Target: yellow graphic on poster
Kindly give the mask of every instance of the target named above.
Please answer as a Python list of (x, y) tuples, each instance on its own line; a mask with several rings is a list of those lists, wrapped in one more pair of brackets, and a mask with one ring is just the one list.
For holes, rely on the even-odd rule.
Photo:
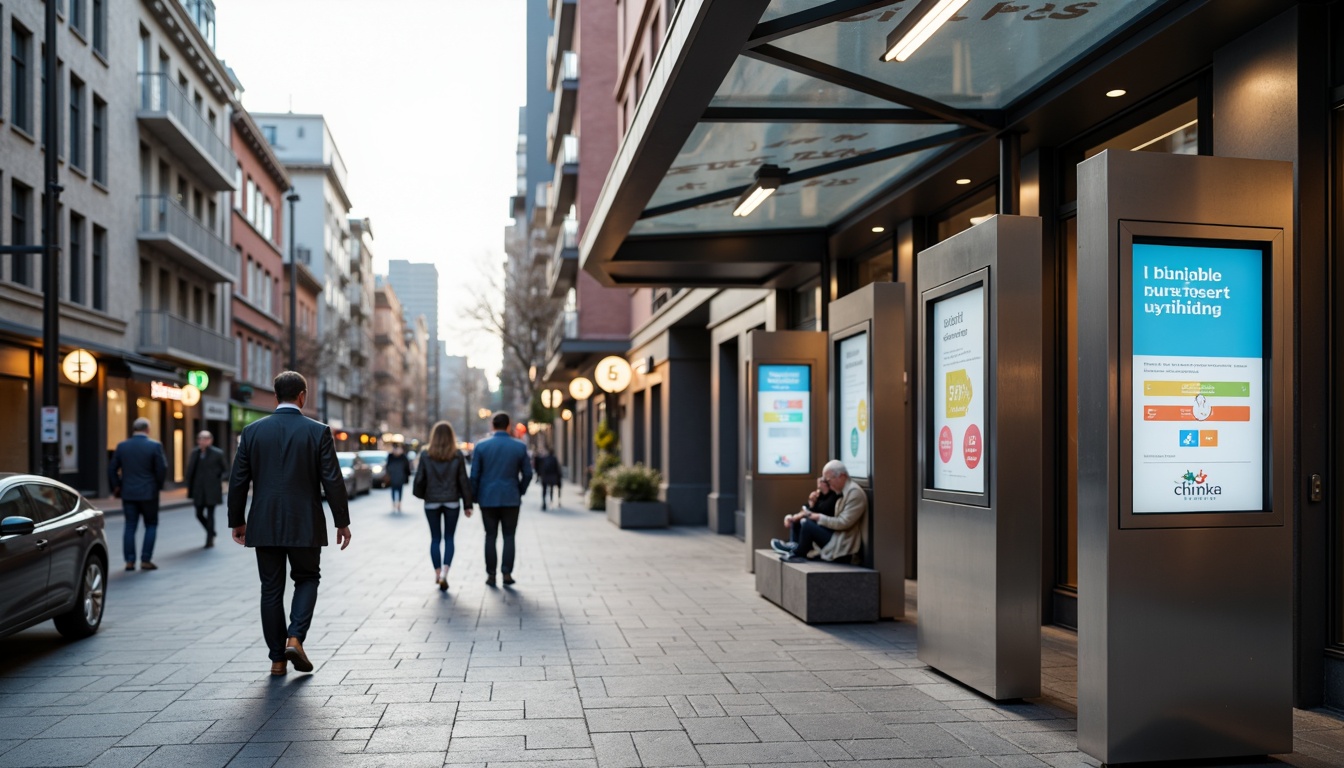
[(856, 421), (857, 429), (861, 432), (866, 432), (868, 428), (868, 413), (866, 401), (861, 400), (857, 406)]
[(945, 405), (946, 418), (951, 419), (967, 416), (973, 396), (972, 383), (965, 368), (946, 372), (945, 383), (946, 392)]

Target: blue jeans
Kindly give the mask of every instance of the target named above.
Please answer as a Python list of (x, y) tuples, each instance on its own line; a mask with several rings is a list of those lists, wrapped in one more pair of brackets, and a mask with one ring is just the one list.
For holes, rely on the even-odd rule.
[[(431, 543), (430, 550), (432, 564), (436, 570), (445, 565), (450, 567), (455, 553), (454, 535), (459, 516), (459, 508), (452, 508), (445, 506), (426, 508), (425, 513), (429, 524), (431, 536)], [(442, 541), (442, 556), (440, 552), (440, 545)]]
[(834, 532), (830, 529), (810, 520), (795, 521), (791, 527), (790, 540), (796, 543), (795, 555), (806, 558), (814, 544), (823, 548), (831, 539)]
[(141, 562), (151, 561), (157, 532), (159, 508), (159, 499), (140, 501), (123, 500), (123, 512), (125, 519), (123, 542), (124, 561), (130, 563), (136, 561), (136, 544), (135, 537), (140, 518), (144, 517), (145, 531), (141, 556)]
[(403, 486), (394, 484), (390, 486), (391, 498), (392, 502), (396, 503), (402, 501), (403, 491)]

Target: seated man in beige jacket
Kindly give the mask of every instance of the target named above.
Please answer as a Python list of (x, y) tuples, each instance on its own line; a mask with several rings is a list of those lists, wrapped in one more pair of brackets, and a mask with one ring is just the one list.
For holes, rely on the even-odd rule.
[(839, 460), (832, 460), (823, 467), (823, 476), (832, 488), (840, 490), (841, 497), (837, 503), (834, 516), (804, 510), (784, 517), (784, 525), (790, 532), (790, 540), (772, 539), (771, 546), (785, 558), (808, 556), (815, 546), (820, 548), (819, 558), (826, 561), (846, 560), (861, 549), (867, 506), (867, 495), (849, 476), (846, 466)]

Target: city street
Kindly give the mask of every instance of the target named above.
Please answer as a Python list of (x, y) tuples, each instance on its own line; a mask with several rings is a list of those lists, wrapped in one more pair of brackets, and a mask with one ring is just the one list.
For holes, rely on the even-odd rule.
[[(541, 514), (536, 490), (526, 498), (519, 533), (516, 587), (493, 589), (483, 585), (480, 517), (460, 522), (450, 592), (441, 595), (432, 581), (420, 503), (407, 495), (407, 513), (391, 515), (386, 491), (376, 491), (352, 504), (353, 544), (345, 553), (327, 548), (317, 614), (306, 646), (317, 672), (271, 679), (257, 614), (258, 581), (252, 555), (222, 536), (215, 550), (202, 550), (203, 536), (189, 509), (166, 512), (161, 524), (155, 572), (113, 572), (103, 628), (95, 637), (66, 645), (48, 623), (0, 642), (0, 766), (331, 766), (550, 765), (556, 768), (712, 765), (1051, 766), (1098, 765), (1075, 749), (1073, 638), (1065, 631), (1045, 629), (1045, 698), (997, 706), (925, 668), (916, 660), (913, 622), (810, 627), (756, 595), (737, 540), (696, 528), (618, 531), (600, 514), (579, 509), (579, 491), (567, 485), (564, 508)], [(1297, 752), (1281, 763), (1302, 766), (1344, 765), (1344, 723), (1329, 714), (1297, 712)], [(115, 515), (107, 529), (114, 556), (120, 552), (121, 522)]]

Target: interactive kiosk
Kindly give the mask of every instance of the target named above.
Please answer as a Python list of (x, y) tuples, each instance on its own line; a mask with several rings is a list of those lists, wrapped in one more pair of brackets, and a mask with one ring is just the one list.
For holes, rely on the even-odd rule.
[(1042, 226), (1039, 218), (998, 215), (918, 254), (919, 326), (919, 525), (917, 564), (919, 585), (918, 658), (932, 667), (995, 700), (1035, 697), (1040, 693), (1043, 417), (1041, 411), (1043, 336), (1042, 283)]
[(746, 568), (754, 572), (754, 550), (769, 547), (770, 538), (789, 538), (782, 524), (784, 515), (797, 510), (816, 486), (815, 480), (826, 460), (827, 408), (827, 334), (820, 332), (796, 331), (754, 331), (748, 334), (747, 364), (749, 403), (749, 429), (746, 484)]
[(1272, 754), (1292, 751), (1292, 476), (1286, 445), (1290, 445), (1293, 170), (1291, 163), (1109, 150), (1078, 165), (1079, 617), (1078, 741), (1080, 749), (1108, 764)]
[(913, 499), (908, 457), (913, 410), (907, 381), (906, 284), (884, 282), (867, 285), (830, 304), (833, 429), (830, 456), (844, 461), (853, 479), (871, 494), (863, 564), (879, 572), (879, 613), (882, 618), (903, 618), (905, 611), (906, 540)]

